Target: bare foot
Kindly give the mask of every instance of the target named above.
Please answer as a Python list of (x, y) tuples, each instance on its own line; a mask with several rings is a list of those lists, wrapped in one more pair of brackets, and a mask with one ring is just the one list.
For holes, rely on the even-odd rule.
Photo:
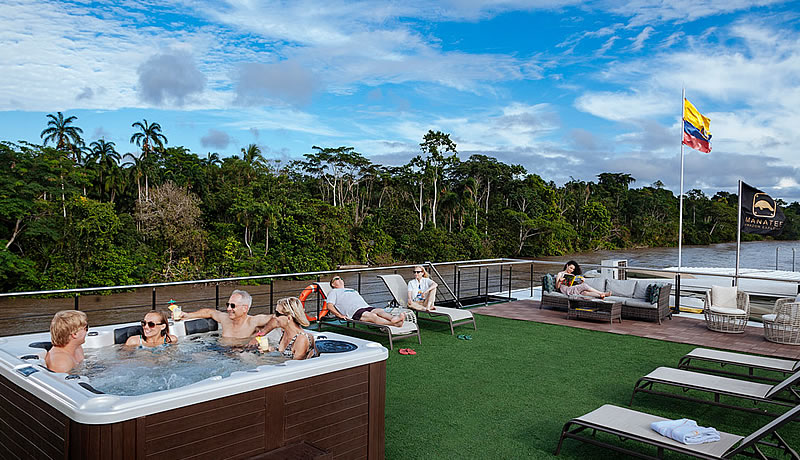
[(405, 319), (404, 316), (396, 316), (392, 322), (392, 326), (393, 325), (397, 327), (402, 327), (403, 324)]
[(435, 307), (433, 306), (431, 307), (430, 307), (426, 310), (430, 312), (431, 311), (435, 311)]

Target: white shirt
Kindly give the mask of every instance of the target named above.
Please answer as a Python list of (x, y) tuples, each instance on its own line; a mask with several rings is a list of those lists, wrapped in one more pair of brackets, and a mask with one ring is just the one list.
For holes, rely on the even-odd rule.
[(356, 311), (362, 308), (371, 307), (355, 289), (341, 288), (335, 288), (337, 289), (332, 289), (326, 299), (326, 302), (332, 304), (336, 309), (340, 313), (350, 319)]
[(426, 291), (435, 283), (429, 278), (422, 277), (419, 282), (415, 278), (408, 282), (408, 289), (410, 297), (410, 300), (414, 300), (419, 301), (424, 299), (422, 293)]

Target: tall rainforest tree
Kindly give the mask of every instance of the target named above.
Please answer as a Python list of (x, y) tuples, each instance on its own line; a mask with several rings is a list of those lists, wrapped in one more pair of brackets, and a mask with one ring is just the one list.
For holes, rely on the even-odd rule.
[(120, 154), (115, 149), (115, 143), (101, 139), (90, 143), (90, 153), (87, 159), (87, 165), (92, 165), (97, 168), (98, 188), (99, 191), (98, 196), (102, 199), (106, 193), (110, 195), (109, 201), (113, 203), (115, 196), (115, 179), (121, 158)]
[(423, 142), (419, 144), (423, 155), (418, 156), (413, 160), (423, 171), (426, 177), (431, 183), (433, 191), (433, 197), (431, 203), (431, 217), (434, 228), (438, 222), (436, 220), (439, 197), (439, 185), (444, 179), (445, 174), (449, 168), (458, 163), (456, 144), (450, 139), (450, 135), (442, 132), (429, 130), (423, 137)]
[(50, 143), (54, 143), (57, 150), (66, 152), (72, 155), (77, 163), (81, 163), (80, 152), (84, 142), (81, 136), (83, 132), (81, 128), (72, 125), (77, 118), (76, 116), (70, 116), (65, 119), (61, 112), (57, 112), (57, 115), (50, 114), (46, 115), (49, 120), (47, 124), (47, 128), (42, 131), (40, 135), (44, 142), (44, 147)]
[(142, 152), (140, 158), (144, 170), (145, 184), (145, 199), (149, 198), (149, 186), (148, 161), (152, 156), (153, 151), (157, 149), (163, 149), (164, 145), (168, 143), (166, 136), (161, 133), (161, 128), (160, 124), (155, 122), (150, 123), (144, 118), (142, 122), (133, 122), (132, 127), (140, 130), (134, 133), (130, 138), (130, 142), (140, 147)]

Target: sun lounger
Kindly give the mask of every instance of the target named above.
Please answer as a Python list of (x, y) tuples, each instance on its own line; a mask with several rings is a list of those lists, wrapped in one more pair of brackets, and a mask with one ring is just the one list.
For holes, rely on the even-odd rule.
[[(457, 326), (471, 323), (476, 331), (477, 328), (473, 313), (467, 310), (445, 307), (436, 306), (434, 311), (430, 312), (424, 311), (417, 311), (417, 316), (419, 320), (446, 324), (450, 325), (451, 335), (454, 335), (454, 326)], [(406, 307), (408, 302), (408, 285), (401, 275), (393, 274), (388, 275), (377, 275), (382, 280), (392, 295), (393, 299), (393, 305), (400, 307)]]
[[(794, 406), (800, 404), (800, 395), (793, 386), (800, 383), (800, 372), (795, 373), (779, 383), (773, 385), (690, 371), (666, 367), (660, 367), (638, 380), (634, 388), (630, 402), (631, 406), (636, 393), (641, 392), (669, 396), (705, 404), (710, 404), (762, 414), (771, 414), (764, 410), (727, 404), (720, 402), (720, 396), (752, 400), (756, 403), (760, 402), (786, 406)], [(692, 390), (714, 394), (714, 400), (702, 399), (682, 395), (677, 393), (654, 390), (654, 385), (663, 385), (681, 388), (685, 391)]]
[[(754, 375), (754, 369), (784, 373), (784, 377), (788, 374), (800, 371), (800, 361), (766, 357), (702, 348), (696, 348), (679, 360), (678, 368), (698, 370), (726, 375), (749, 378), (779, 383), (782, 379), (758, 375)], [(731, 365), (747, 368), (747, 373), (729, 371), (721, 368)], [(720, 368), (694, 365), (694, 361), (719, 364)]]
[[(796, 451), (791, 448), (776, 431), (799, 416), (800, 406), (795, 407), (748, 436), (744, 437), (720, 431), (721, 440), (704, 444), (686, 445), (659, 434), (649, 427), (652, 422), (663, 421), (668, 419), (637, 411), (612, 405), (605, 405), (589, 413), (571, 420), (564, 425), (555, 454), (559, 454), (565, 437), (606, 448), (625, 454), (646, 458), (663, 458), (664, 449), (703, 459), (723, 459), (741, 455), (765, 459), (768, 458), (758, 446), (767, 445), (778, 449), (793, 459), (800, 459)], [(626, 449), (618, 444), (599, 439), (595, 436), (597, 431), (615, 436), (624, 441), (631, 440), (657, 448), (657, 456), (647, 456), (643, 451)]]
[[(322, 331), (322, 325), (352, 330), (356, 330), (362, 333), (388, 337), (390, 350), (393, 350), (393, 340), (400, 338), (411, 338), (416, 337), (421, 345), (421, 338), (418, 326), (413, 312), (409, 310), (405, 311), (406, 317), (403, 326), (399, 327), (386, 325), (378, 325), (374, 323), (347, 318), (346, 320), (341, 320), (337, 318), (329, 320), (322, 318), (318, 321), (318, 330)], [(317, 284), (326, 298), (332, 289), (330, 282), (318, 282)], [(361, 325), (365, 327), (357, 328), (356, 325)]]

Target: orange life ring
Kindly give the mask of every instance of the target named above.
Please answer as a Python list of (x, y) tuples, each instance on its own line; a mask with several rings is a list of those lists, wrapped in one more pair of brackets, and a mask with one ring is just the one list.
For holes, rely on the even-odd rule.
[[(298, 297), (302, 304), (305, 311), (305, 304), (306, 300), (311, 294), (315, 292), (322, 298), (323, 302), (322, 308), (320, 312), (320, 316), (323, 317), (327, 315), (328, 313), (325, 302), (324, 303), (325, 296), (321, 288), (316, 284), (311, 284), (304, 288)], [(317, 317), (309, 314), (306, 310), (306, 316), (309, 321), (316, 321)]]

